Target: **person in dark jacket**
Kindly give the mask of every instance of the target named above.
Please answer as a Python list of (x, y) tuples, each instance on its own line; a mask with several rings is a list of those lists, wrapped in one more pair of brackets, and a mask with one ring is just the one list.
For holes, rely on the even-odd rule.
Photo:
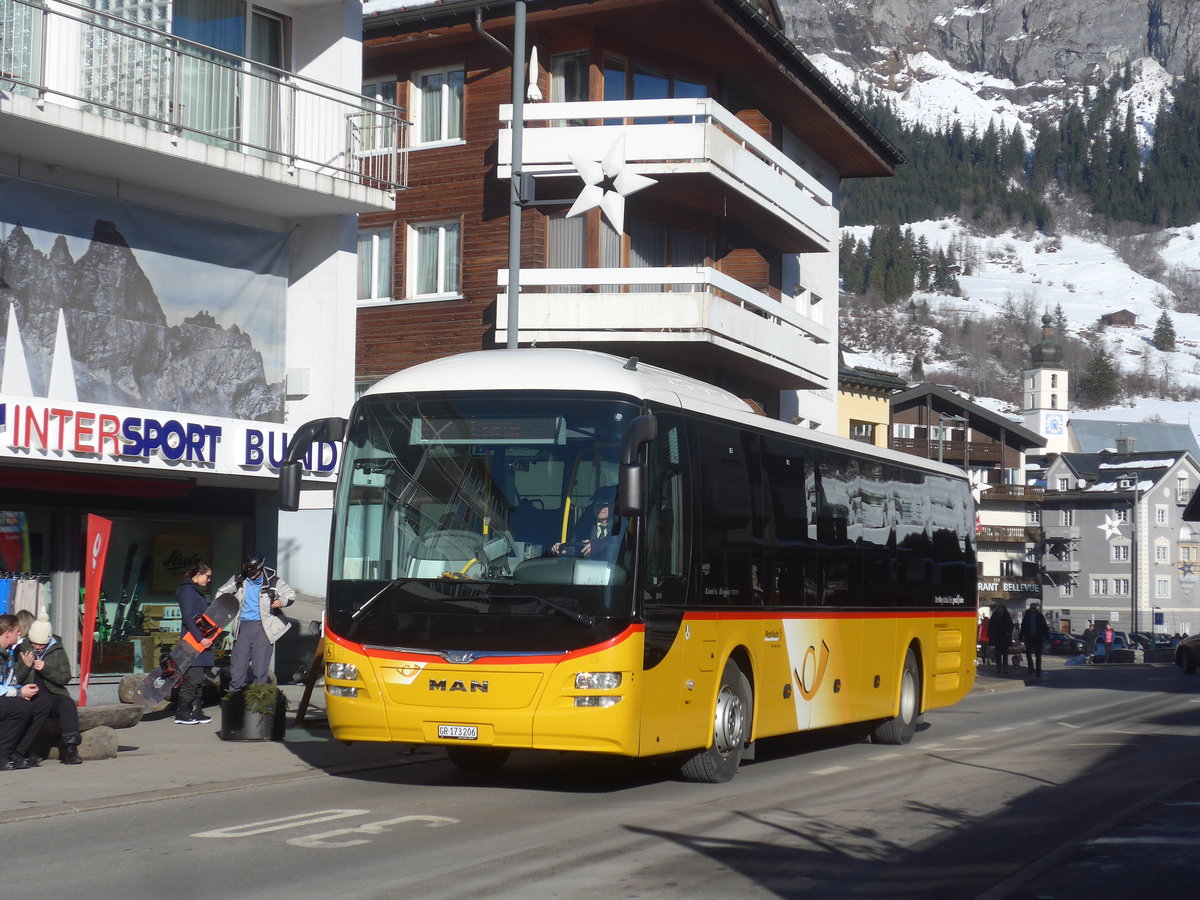
[(1011, 615), (1004, 604), (999, 602), (993, 605), (992, 613), (989, 623), (989, 636), (996, 662), (998, 672), (1007, 674), (1009, 661), (1009, 650), (1011, 642), (1013, 624)]
[(49, 708), (48, 716), (59, 719), (61, 733), (60, 762), (70, 765), (82, 764), (78, 749), (81, 739), (77, 707), (67, 688), (72, 675), (70, 662), (61, 637), (54, 635), (47, 615), (43, 612), (30, 626), (26, 636), (17, 649), (15, 664), (17, 680), (23, 684), (36, 684), (39, 688), (39, 697)]
[(203, 685), (215, 663), (215, 656), (212, 647), (212, 638), (205, 637), (196, 623), (197, 619), (207, 610), (209, 603), (206, 592), (212, 577), (212, 568), (200, 561), (188, 571), (175, 593), (175, 600), (179, 606), (182, 619), (181, 627), (195, 638), (204, 648), (184, 673), (177, 697), (175, 724), (188, 725), (207, 724), (213, 720), (203, 713)]
[(1036, 674), (1040, 676), (1042, 672), (1042, 664), (1043, 646), (1048, 637), (1049, 627), (1044, 615), (1039, 608), (1038, 604), (1032, 603), (1025, 615), (1020, 626), (1020, 636), (1025, 646), (1027, 669), (1027, 674), (1032, 675), (1035, 671), (1035, 664), (1034, 659), (1036, 654)]

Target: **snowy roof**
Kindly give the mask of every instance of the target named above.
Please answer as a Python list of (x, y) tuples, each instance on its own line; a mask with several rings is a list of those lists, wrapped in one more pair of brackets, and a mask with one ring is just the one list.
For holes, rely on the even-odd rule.
[(1134, 439), (1133, 449), (1139, 452), (1161, 452), (1187, 450), (1195, 459), (1200, 460), (1200, 447), (1190, 426), (1182, 424), (1108, 421), (1091, 419), (1082, 419), (1071, 416), (1070, 427), (1080, 453), (1096, 453), (1116, 450), (1117, 439), (1125, 437)]

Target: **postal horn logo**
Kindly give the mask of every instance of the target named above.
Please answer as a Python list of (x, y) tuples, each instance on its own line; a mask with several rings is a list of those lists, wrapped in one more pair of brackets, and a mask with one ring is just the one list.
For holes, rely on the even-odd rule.
[(813, 700), (819, 690), (824, 678), (830, 654), (829, 646), (822, 640), (820, 651), (811, 645), (804, 652), (802, 664), (799, 669), (794, 669), (793, 673), (800, 695), (807, 701)]

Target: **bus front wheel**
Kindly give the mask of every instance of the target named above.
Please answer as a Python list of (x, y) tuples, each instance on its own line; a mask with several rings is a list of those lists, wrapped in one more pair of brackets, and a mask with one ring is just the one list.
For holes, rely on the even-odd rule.
[(742, 670), (733, 660), (728, 660), (724, 667), (717, 699), (712, 746), (696, 751), (682, 763), (680, 771), (684, 780), (701, 783), (722, 783), (731, 780), (739, 767), (749, 736), (752, 707), (752, 694), (749, 682)]
[(461, 771), (478, 774), (494, 772), (501, 768), (507, 760), (511, 751), (505, 748), (457, 746), (447, 746), (446, 752), (452, 764)]
[(910, 648), (907, 653), (901, 678), (899, 710), (897, 715), (882, 722), (872, 731), (872, 742), (878, 744), (900, 745), (909, 743), (914, 735), (919, 715), (920, 677), (915, 655)]

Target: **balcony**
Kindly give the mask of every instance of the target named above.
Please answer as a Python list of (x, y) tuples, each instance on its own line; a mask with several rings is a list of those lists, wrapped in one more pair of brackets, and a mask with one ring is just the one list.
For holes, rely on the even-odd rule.
[[(955, 440), (938, 440), (934, 438), (892, 438), (892, 449), (922, 457), (953, 463), (976, 462), (1000, 462), (1002, 446), (996, 443)], [(992, 492), (988, 491), (985, 496)]]
[[(707, 267), (649, 267), (645, 268), (521, 269), (518, 311), (518, 343), (565, 344), (622, 353), (635, 352), (638, 345), (653, 345), (656, 360), (701, 346), (714, 364), (752, 374), (756, 379), (780, 389), (830, 388), (836, 376), (836, 359), (829, 330), (821, 324), (718, 271)], [(507, 291), (498, 295), (496, 342), (506, 344), (508, 308)], [(508, 269), (498, 272), (498, 285), (507, 285)]]
[(1060, 559), (1052, 554), (1046, 554), (1043, 558), (1043, 567), (1047, 573), (1066, 574), (1078, 574), (1080, 570), (1080, 564), (1078, 560), (1073, 558), (1064, 559)]
[[(727, 216), (791, 253), (835, 250), (838, 237), (831, 191), (789, 157), (712, 99), (675, 99), (533, 104), (524, 107), (522, 174), (536, 179), (560, 177), (579, 178), (570, 155), (595, 159), (603, 156), (624, 136), (625, 170), (657, 179), (661, 193), (673, 202)], [(498, 176), (510, 179), (512, 170), (512, 106), (500, 106)]]
[(1044, 499), (1045, 489), (1039, 486), (1003, 484), (990, 486), (981, 496), (981, 501), (999, 501), (1032, 502), (1041, 503)]
[(1031, 526), (1014, 526), (980, 525), (977, 529), (977, 542), (1025, 543), (1040, 540), (1039, 528)]
[(1047, 541), (1078, 541), (1080, 538), (1080, 530), (1078, 526), (1072, 525), (1057, 525), (1043, 524), (1042, 528), (1044, 536)]
[(39, 0), (0, 0), (0, 151), (52, 165), (86, 168), (89, 173), (286, 217), (377, 211), (394, 208), (395, 192), (406, 183), (406, 124), (397, 108), (354, 93), (69, 2), (44, 7)]

